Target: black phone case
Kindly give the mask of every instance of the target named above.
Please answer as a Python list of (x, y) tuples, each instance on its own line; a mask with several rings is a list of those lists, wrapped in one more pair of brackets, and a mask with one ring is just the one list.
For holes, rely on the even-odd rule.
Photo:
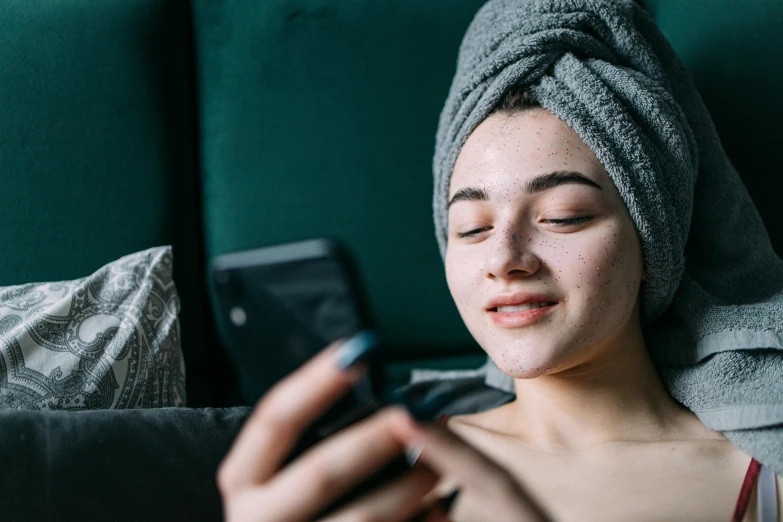
[[(243, 395), (248, 404), (252, 404), (280, 379), (305, 362), (332, 341), (373, 327), (372, 316), (359, 273), (347, 248), (334, 240), (319, 238), (312, 240), (228, 254), (214, 259), (212, 270), (212, 284), (219, 315), (218, 322), (220, 337), (233, 360), (242, 384)], [(306, 430), (287, 459), (288, 464), (318, 441), (376, 412), (386, 402), (378, 395), (385, 387), (383, 381), (383, 346), (378, 346), (368, 361), (368, 374)], [(323, 513), (330, 511), (410, 468), (402, 455), (327, 508)]]
[[(245, 403), (252, 404), (280, 379), (301, 365), (332, 341), (373, 327), (372, 317), (359, 274), (347, 249), (333, 240), (321, 238), (311, 240), (227, 254), (214, 259), (212, 270), (212, 280), (218, 316), (219, 335), (237, 370)], [(234, 313), (240, 314), (241, 324), (235, 321)]]

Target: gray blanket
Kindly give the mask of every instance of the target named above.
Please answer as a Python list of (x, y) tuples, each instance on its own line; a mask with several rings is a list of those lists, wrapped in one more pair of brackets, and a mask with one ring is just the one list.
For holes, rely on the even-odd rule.
[[(723, 432), (736, 445), (783, 475), (783, 261), (774, 253), (762, 221), (741, 180), (723, 150), (712, 121), (688, 72), (647, 12), (630, 0), (492, 0), (482, 7), (468, 29), (460, 49), (455, 77), (439, 122), (434, 160), (434, 217), (441, 254), (446, 248), (448, 182), (457, 157), (470, 132), (494, 109), (505, 92), (513, 85), (526, 85), (542, 105), (570, 125), (602, 162), (624, 199), (640, 235), (648, 276), (642, 295), (643, 324), (646, 343), (673, 397), (695, 412), (709, 428)], [(487, 377), (494, 385), (513, 391), (512, 380), (490, 364)]]

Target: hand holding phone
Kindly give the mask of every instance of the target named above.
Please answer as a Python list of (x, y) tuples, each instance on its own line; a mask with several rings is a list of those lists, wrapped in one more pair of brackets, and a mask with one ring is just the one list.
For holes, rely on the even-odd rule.
[(226, 519), (231, 521), (250, 520), (312, 520), (346, 506), (360, 498), (361, 493), (377, 494), (366, 486), (366, 477), (384, 469), (395, 461), (403, 463), (397, 478), (383, 488), (385, 498), (399, 498), (399, 504), (391, 507), (406, 518), (418, 510), (421, 499), (435, 486), (436, 476), (422, 465), (409, 468), (403, 456), (408, 448), (400, 433), (414, 420), (400, 407), (387, 407), (317, 443), (292, 461), (288, 457), (298, 439), (323, 412), (365, 375), (366, 364), (359, 355), (366, 350), (360, 343), (335, 343), (281, 381), (260, 400), (219, 471), (218, 482), (226, 510)]
[[(430, 420), (450, 398), (438, 397), (426, 404), (384, 407), (382, 375), (383, 347), (371, 333), (354, 334), (372, 327), (371, 316), (357, 273), (347, 252), (328, 240), (315, 240), (220, 256), (212, 268), (223, 341), (242, 371), (243, 388), (250, 403), (262, 397), (220, 469), (218, 479), (228, 522), (248, 520), (309, 520), (331, 514), (350, 518), (406, 520), (446, 520), (445, 510), (424, 500), (440, 476), (450, 475), (466, 488), (465, 493), (479, 492), (483, 503), (493, 506), (493, 520), (536, 521), (547, 520), (537, 506), (503, 469), (443, 427), (422, 425), (413, 420)], [(412, 469), (404, 455), (411, 449), (425, 449)], [(324, 351), (322, 347), (339, 337), (351, 340), (334, 342)]]
[[(218, 480), (227, 522), (299, 520), (406, 520), (447, 522), (448, 505), (456, 496), (427, 500), (440, 478), (447, 478), (461, 487), (456, 498), (468, 497), (474, 509), (491, 509), (492, 519), (501, 522), (544, 522), (550, 519), (508, 471), (444, 427), (419, 423), (401, 407), (387, 407), (315, 444), (293, 461), (285, 461), (296, 439), (321, 412), (362, 377), (366, 367), (357, 356), (364, 352), (361, 343), (334, 344), (280, 382), (261, 399), (220, 468)], [(386, 483), (367, 489), (365, 477), (386, 469), (406, 452), (415, 448), (420, 457), (410, 469), (405, 463), (402, 471)], [(345, 368), (350, 361), (359, 362)]]

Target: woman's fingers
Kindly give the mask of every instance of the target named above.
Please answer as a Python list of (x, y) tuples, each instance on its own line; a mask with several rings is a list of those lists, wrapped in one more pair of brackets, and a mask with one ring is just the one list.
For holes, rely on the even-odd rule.
[(252, 485), (263, 483), (275, 473), (307, 427), (344, 394), (362, 376), (365, 369), (361, 362), (344, 371), (339, 367), (370, 349), (375, 340), (367, 336), (358, 335), (345, 342), (337, 341), (316, 355), (308, 362), (275, 385), (257, 404), (252, 415), (245, 424), (218, 472), (218, 485), (224, 494)]
[(548, 521), (548, 517), (540, 506), (535, 501), (506, 470), (466, 442), (456, 434), (443, 427), (423, 424), (396, 425), (394, 429), (402, 431), (397, 435), (410, 443), (423, 448), (418, 460), (438, 474), (448, 477), (459, 483), (465, 496), (474, 496), (484, 504), (493, 507), (493, 520), (502, 521)]
[(425, 507), (410, 522), (450, 522), (448, 516), (456, 498), (459, 496), (460, 490), (457, 489), (444, 496), (438, 497), (433, 500), (425, 501)]
[[(405, 442), (394, 435), (394, 427), (414, 422), (409, 415), (400, 408), (388, 408), (365, 420), (354, 424), (308, 450), (277, 473), (275, 477), (264, 485), (270, 498), (274, 498), (277, 505), (284, 506), (286, 515), (298, 519), (307, 519), (318, 513), (373, 473), (403, 454), (406, 448)], [(414, 510), (421, 499), (435, 485), (435, 476), (429, 471), (430, 482), (421, 489), (408, 493), (408, 497), (399, 497), (406, 489), (398, 490), (395, 498), (402, 499)], [(400, 507), (388, 502), (385, 509), (394, 508), (388, 512), (393, 513)]]
[[(341, 507), (319, 522), (352, 522), (370, 520), (381, 522), (394, 522), (410, 520), (412, 516), (421, 509), (421, 500), (424, 496), (437, 482), (437, 475), (423, 465), (416, 464), (410, 472), (403, 476), (396, 479), (353, 502)], [(422, 521), (429, 520), (429, 513), (436, 513), (433, 506), (427, 506), (428, 518), (421, 518)]]

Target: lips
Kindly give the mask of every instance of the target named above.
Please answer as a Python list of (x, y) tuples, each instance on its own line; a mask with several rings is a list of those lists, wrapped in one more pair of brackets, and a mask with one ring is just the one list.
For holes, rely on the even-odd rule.
[(485, 307), (489, 311), (493, 311), (499, 307), (524, 305), (535, 303), (556, 303), (558, 299), (550, 295), (519, 292), (516, 293), (499, 295), (490, 300)]
[(552, 305), (557, 303), (554, 302), (533, 302), (519, 305), (511, 306), (499, 306), (493, 309), (494, 311), (499, 312), (519, 312), (537, 308), (540, 308)]
[(508, 311), (510, 312), (500, 311), (505, 307), (500, 307), (499, 311), (489, 311), (494, 323), (501, 327), (510, 328), (518, 328), (530, 325), (549, 314), (558, 306), (558, 302), (539, 307), (526, 309), (521, 311)]
[(551, 313), (558, 306), (558, 300), (551, 296), (543, 294), (515, 293), (497, 296), (489, 301), (486, 309), (490, 314), (494, 323), (504, 328), (520, 328), (533, 323)]

